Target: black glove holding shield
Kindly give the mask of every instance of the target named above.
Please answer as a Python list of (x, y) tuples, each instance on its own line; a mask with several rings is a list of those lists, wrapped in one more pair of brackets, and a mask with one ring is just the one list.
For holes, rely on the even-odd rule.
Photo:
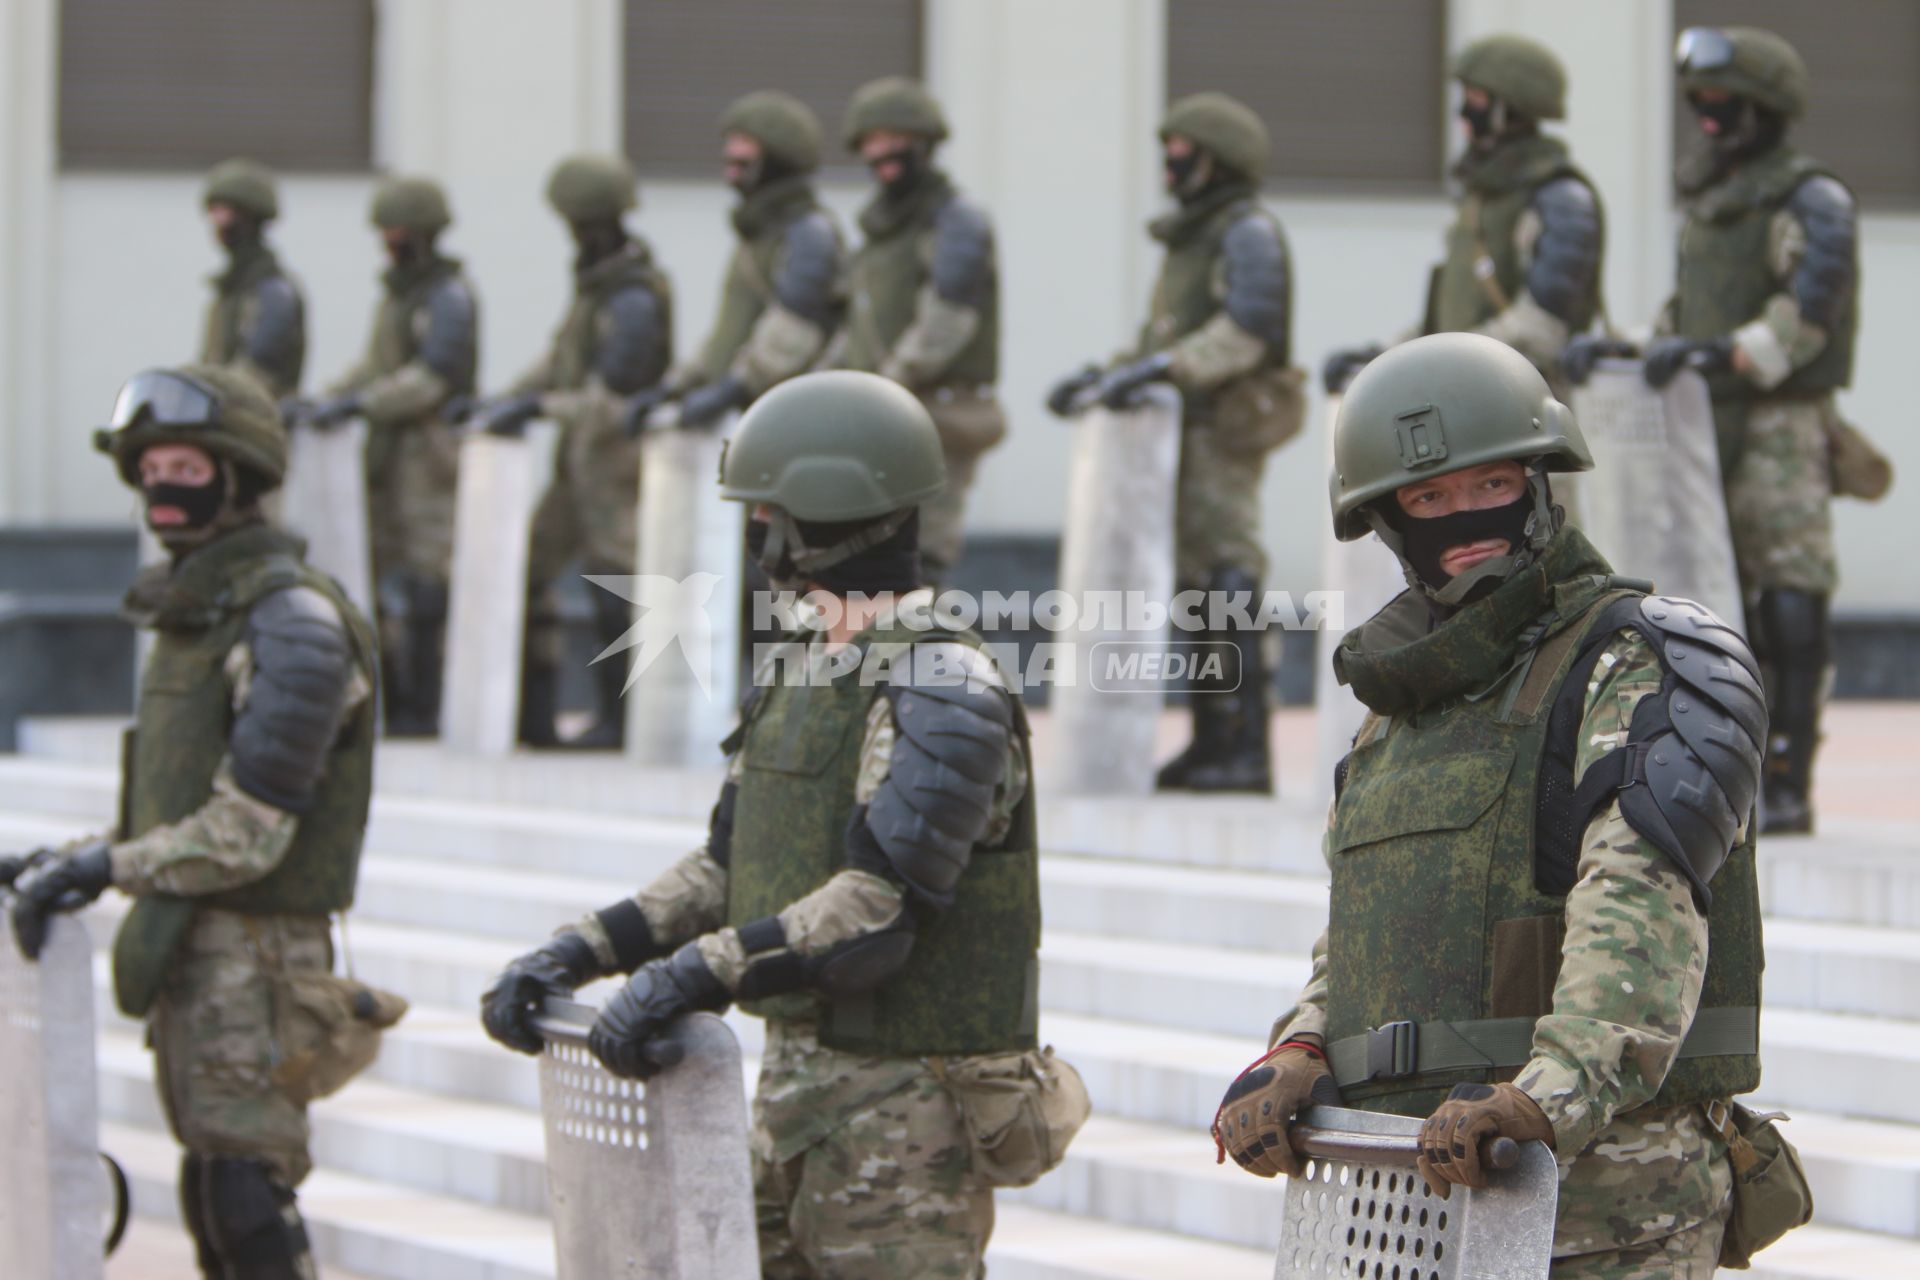
[(696, 943), (689, 942), (664, 959), (650, 961), (635, 971), (624, 988), (607, 1002), (590, 1033), (587, 1046), (608, 1071), (621, 1077), (646, 1079), (679, 1060), (679, 1047), (660, 1042), (674, 1021), (692, 1012), (724, 1010), (731, 994), (708, 967)]
[(50, 857), (19, 876), (12, 884), (14, 899), (10, 912), (15, 941), (22, 955), (29, 960), (37, 960), (45, 942), (50, 917), (55, 914), (76, 911), (95, 901), (113, 881), (109, 844), (106, 840), (97, 840), (64, 857)]
[(570, 931), (561, 933), (542, 946), (512, 961), (481, 998), (482, 1022), (490, 1038), (509, 1048), (532, 1055), (539, 1055), (545, 1043), (532, 1024), (546, 998), (569, 995), (579, 986), (601, 975), (602, 970), (590, 944), (580, 934)]

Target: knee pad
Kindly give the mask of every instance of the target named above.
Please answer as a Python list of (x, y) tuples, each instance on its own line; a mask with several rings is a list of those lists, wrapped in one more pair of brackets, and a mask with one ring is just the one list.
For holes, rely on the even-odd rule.
[[(219, 1256), (238, 1275), (294, 1275), (293, 1264), (308, 1253), (308, 1239), (297, 1209), (295, 1192), (277, 1177), (266, 1162), (250, 1157), (206, 1156), (202, 1183), (209, 1234)], [(284, 1270), (270, 1269), (284, 1264)]]

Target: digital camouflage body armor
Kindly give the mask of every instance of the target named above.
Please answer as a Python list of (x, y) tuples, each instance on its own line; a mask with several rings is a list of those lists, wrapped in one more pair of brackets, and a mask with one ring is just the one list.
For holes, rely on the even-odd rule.
[[(1613, 791), (1577, 796), (1571, 777), (1573, 744), (1595, 660), (1623, 615), (1605, 606), (1640, 595), (1621, 586), (1582, 535), (1568, 527), (1551, 540), (1540, 562), (1426, 634), (1402, 644), (1379, 636), (1426, 606), (1405, 594), (1341, 645), (1337, 665), (1375, 714), (1343, 764), (1328, 849), (1333, 874), (1328, 939), (1328, 1044), (1346, 1105), (1407, 1115), (1428, 1115), (1456, 1083), (1511, 1080), (1530, 1055), (1533, 1024), (1550, 1012), (1565, 925), (1565, 903), (1592, 803), (1604, 806)], [(1709, 962), (1696, 1022), (1652, 1107), (1748, 1093), (1758, 1084), (1757, 1021), (1762, 945), (1751, 823), (1711, 882)], [(1662, 636), (1653, 641), (1669, 671), (1676, 645)], [(1668, 698), (1649, 695), (1635, 715), (1638, 721)], [(1589, 773), (1614, 767), (1606, 756)]]
[[(918, 914), (912, 950), (903, 968), (874, 991), (852, 996), (792, 994), (748, 1002), (742, 1007), (759, 1017), (819, 1021), (821, 1043), (831, 1048), (885, 1056), (964, 1055), (1034, 1048), (1037, 1024), (1037, 955), (1040, 921), (1034, 796), (1030, 787), (999, 846), (975, 849), (947, 910)], [(874, 700), (890, 696), (884, 683), (862, 685), (859, 667), (827, 683), (777, 683), (760, 689), (744, 719), (738, 748), (741, 765), (730, 843), (727, 922), (735, 927), (774, 915), (823, 884), (844, 867), (865, 726)], [(978, 635), (902, 629), (869, 633), (853, 643), (865, 650), (898, 655), (909, 670), (912, 644), (945, 641), (979, 647)], [(1018, 718), (1020, 751), (1027, 750), (1024, 718)]]
[[(374, 637), (332, 579), (302, 563), (298, 541), (263, 524), (222, 536), (180, 562), (166, 586), (162, 605), (140, 620), (154, 629), (154, 647), (142, 677), (137, 718), (125, 752), (120, 839), (131, 839), (191, 814), (209, 799), (216, 770), (227, 753), (235, 690), (223, 670), (229, 654), (245, 635), (249, 611), (268, 595), (293, 587), (310, 587), (333, 603), (349, 626), (359, 666), (368, 674), (377, 670)], [(371, 790), (376, 716), (371, 702), (357, 711), (340, 734), (311, 807), (301, 814), (291, 846), (276, 870), (254, 884), (194, 898), (155, 895), (139, 898), (121, 926), (114, 948), (115, 983), (121, 1007), (130, 1017), (144, 1015), (164, 977), (170, 955), (201, 906), (252, 915), (330, 915), (352, 905)]]

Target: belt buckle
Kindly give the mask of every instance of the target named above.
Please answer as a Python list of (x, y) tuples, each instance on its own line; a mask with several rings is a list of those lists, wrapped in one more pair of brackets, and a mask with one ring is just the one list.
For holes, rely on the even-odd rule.
[(1366, 1081), (1404, 1079), (1416, 1074), (1418, 1030), (1416, 1022), (1402, 1020), (1382, 1025), (1367, 1032), (1366, 1059)]

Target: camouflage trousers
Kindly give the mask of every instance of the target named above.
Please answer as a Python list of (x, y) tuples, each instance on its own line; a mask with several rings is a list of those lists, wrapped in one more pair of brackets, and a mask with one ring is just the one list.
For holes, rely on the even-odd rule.
[(147, 1030), (155, 1054), (157, 1085), (173, 1134), (185, 1149), (197, 1155), (250, 1157), (266, 1161), (289, 1188), (299, 1185), (311, 1168), (306, 1107), (293, 1101), (275, 1075), (281, 1061), (279, 1023), (284, 1014), (278, 979), (287, 972), (329, 970), (333, 956), (327, 920), (301, 917), (257, 917), (202, 909), (172, 959)]
[(637, 512), (641, 459), (640, 443), (626, 438), (610, 415), (596, 409), (580, 419), (562, 423), (552, 478), (535, 511), (530, 536), (528, 582), (530, 655), (539, 662), (556, 663), (561, 659), (554, 586), (571, 563), (580, 562), (586, 573), (624, 575), (635, 572), (637, 549)]
[(1713, 1217), (1670, 1235), (1623, 1249), (1556, 1258), (1549, 1269), (1550, 1280), (1708, 1280), (1716, 1271), (1731, 1205), (1729, 1200)]
[(448, 580), (452, 558), (459, 444), (454, 427), (432, 416), (426, 420), (383, 430), (369, 446), (368, 508), (375, 581), (385, 581), (392, 572), (405, 569), (443, 583)]
[(1763, 399), (1752, 402), (1746, 424), (1741, 455), (1726, 483), (1728, 514), (1740, 582), (1748, 596), (1766, 589), (1793, 589), (1821, 595), (1832, 594), (1838, 580), (1831, 516), (1832, 485), (1826, 416), (1834, 412), (1830, 395), (1812, 399)]
[(765, 1280), (887, 1280), (903, 1276), (968, 1280), (984, 1275), (982, 1259), (993, 1224), (993, 1193), (972, 1174), (970, 1149), (957, 1107), (942, 1084), (916, 1059), (863, 1057), (822, 1047), (809, 1023), (769, 1021), (767, 1045), (753, 1108), (752, 1160), (762, 1269)]
[(1261, 486), (1267, 453), (1226, 447), (1208, 422), (1189, 418), (1182, 427), (1176, 496), (1175, 537), (1176, 583), (1180, 589), (1204, 589), (1215, 571), (1235, 567), (1264, 582), (1268, 558), (1261, 540)]

